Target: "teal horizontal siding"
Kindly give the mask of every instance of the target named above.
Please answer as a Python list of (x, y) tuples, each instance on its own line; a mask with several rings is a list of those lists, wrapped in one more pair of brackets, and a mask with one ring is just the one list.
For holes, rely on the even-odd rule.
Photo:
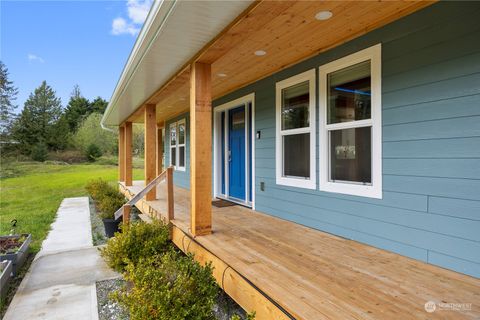
[[(480, 43), (479, 2), (440, 2), (388, 25), (240, 89), (213, 102), (217, 106), (250, 93), (255, 92), (255, 130), (261, 131), (261, 138), (255, 140), (255, 178), (256, 210), (310, 227), (361, 242), (480, 278)], [(277, 185), (275, 179), (275, 83), (289, 77), (337, 59), (378, 43), (382, 43), (382, 107), (383, 199), (369, 198)], [(176, 173), (175, 180), (178, 185), (189, 186), (189, 167), (185, 173)], [(317, 145), (322, 134), (317, 128)], [(187, 141), (187, 164), (189, 164), (189, 145)], [(264, 192), (258, 187), (262, 181), (265, 186)], [(318, 165), (319, 157), (317, 148), (316, 160)]]
[(408, 140), (388, 142), (383, 142), (383, 158), (433, 158), (456, 159), (469, 158), (480, 158), (480, 148), (476, 147), (480, 145), (480, 137), (470, 137), (468, 138), (451, 138), (439, 139), (437, 138), (425, 140)]
[[(457, 117), (476, 116), (480, 116), (480, 109), (478, 102), (480, 99), (480, 95), (474, 95), (470, 96), (465, 96), (437, 101), (388, 109), (385, 109), (382, 114), (382, 122), (384, 126), (410, 123), (415, 122), (446, 119)], [(479, 55), (478, 61), (480, 61), (480, 57)]]
[(475, 220), (480, 221), (480, 201), (475, 201), (459, 199), (455, 199), (443, 197), (429, 197), (428, 204), (429, 212), (436, 214), (439, 214), (462, 218)]

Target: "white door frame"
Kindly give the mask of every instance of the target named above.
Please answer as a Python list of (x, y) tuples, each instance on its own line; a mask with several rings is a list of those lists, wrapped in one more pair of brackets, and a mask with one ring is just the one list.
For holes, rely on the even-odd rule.
[[(213, 153), (214, 197), (220, 197), (228, 196), (228, 161), (225, 161), (224, 165), (225, 173), (225, 196), (221, 192), (222, 177), (221, 172), (222, 160), (221, 147), (222, 143), (221, 138), (221, 118), (222, 112), (244, 105), (246, 118), (245, 128), (246, 132), (246, 151), (245, 153), (246, 159), (245, 163), (247, 167), (245, 171), (246, 173), (246, 197), (245, 201), (247, 205), (251, 205), (252, 209), (255, 209), (255, 94), (252, 93), (218, 106), (213, 109), (214, 113), (213, 118), (214, 123), (213, 128), (213, 146), (214, 148)], [(227, 118), (225, 122), (225, 160), (228, 159), (228, 147), (228, 125)], [(251, 203), (248, 201), (249, 197), (249, 164), (251, 158), (251, 184), (252, 186)], [(251, 128), (249, 128), (248, 117), (248, 103), (251, 103)], [(248, 131), (251, 131), (251, 156), (249, 153), (249, 146)]]

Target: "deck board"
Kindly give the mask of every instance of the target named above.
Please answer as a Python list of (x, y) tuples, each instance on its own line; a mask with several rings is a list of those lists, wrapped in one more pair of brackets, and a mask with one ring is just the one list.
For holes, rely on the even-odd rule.
[[(195, 238), (196, 241), (246, 278), (297, 319), (480, 319), (480, 279), (464, 275), (383, 250), (306, 227), (239, 206), (213, 208), (213, 234)], [(175, 187), (175, 218), (172, 223), (185, 232), (189, 233), (189, 191)], [(457, 311), (443, 310), (427, 313), (423, 307), (427, 301), (454, 303), (471, 303), (471, 310)], [(161, 213), (166, 213), (165, 184), (160, 184), (157, 189), (157, 200), (146, 202), (147, 206)], [(131, 194), (139, 192), (144, 185), (142, 181), (136, 181), (128, 189)]]

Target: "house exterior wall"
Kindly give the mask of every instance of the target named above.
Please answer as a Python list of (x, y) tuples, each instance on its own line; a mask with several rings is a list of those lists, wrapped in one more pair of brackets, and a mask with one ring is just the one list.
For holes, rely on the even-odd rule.
[[(245, 87), (213, 102), (217, 106), (250, 93), (255, 92), (255, 131), (261, 131), (261, 138), (255, 141), (255, 206), (256, 210), (307, 226), (480, 278), (480, 25), (478, 21), (480, 2), (466, 3), (443, 2), (434, 5)], [(378, 199), (323, 192), (318, 190), (319, 133), (317, 128), (317, 189), (313, 190), (277, 185), (275, 178), (275, 84), (279, 81), (327, 63), (382, 42), (382, 99), (383, 199)], [(189, 145), (187, 141), (187, 171), (175, 173), (176, 184), (188, 187)], [(317, 120), (318, 124), (318, 76), (317, 72)], [(263, 192), (259, 187), (261, 182), (266, 184)]]
[(174, 118), (170, 119), (166, 122), (165, 133), (164, 146), (165, 158), (165, 162), (164, 166), (167, 167), (170, 165), (170, 124), (171, 124), (180, 120), (185, 119), (186, 130), (185, 145), (186, 152), (185, 157), (185, 171), (174, 170), (173, 176), (175, 185), (186, 189), (190, 189), (190, 122), (190, 118), (189, 113), (184, 113)]

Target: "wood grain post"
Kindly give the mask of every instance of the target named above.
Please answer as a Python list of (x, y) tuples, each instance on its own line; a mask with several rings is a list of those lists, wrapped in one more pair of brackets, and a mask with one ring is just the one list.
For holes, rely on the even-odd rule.
[(212, 184), (212, 116), (211, 93), (211, 65), (196, 62), (191, 65), (190, 84), (190, 165), (191, 191), (191, 233), (196, 236), (211, 234), (212, 224), (211, 206), (212, 196), (211, 188)]
[(173, 173), (173, 167), (169, 167), (165, 170), (167, 170), (166, 174), (167, 190), (167, 218), (168, 222), (169, 222), (174, 219), (174, 194)]
[(124, 148), (125, 156), (124, 166), (125, 174), (124, 172), (125, 184), (127, 186), (132, 186), (133, 183), (132, 178), (133, 171), (132, 164), (132, 124), (131, 122), (127, 122), (125, 123), (124, 132), (125, 137), (124, 140), (125, 144)]
[(130, 223), (131, 205), (127, 204), (126, 203), (123, 207), (123, 223), (124, 225), (128, 225)]
[[(149, 104), (145, 106), (144, 114), (145, 134), (144, 144), (145, 142), (145, 185), (152, 181), (156, 176), (156, 110), (156, 105), (152, 104)], [(156, 196), (156, 188), (154, 188), (149, 192), (147, 193), (146, 198), (147, 201), (155, 200)]]
[(121, 182), (125, 181), (125, 142), (124, 144), (125, 138), (125, 128), (122, 124), (118, 129), (119, 129), (118, 136), (118, 160), (119, 180)]
[(157, 161), (157, 165), (156, 174), (157, 176), (161, 174), (163, 171), (163, 140), (162, 133), (163, 129), (161, 127), (157, 127), (157, 156), (156, 154)]

